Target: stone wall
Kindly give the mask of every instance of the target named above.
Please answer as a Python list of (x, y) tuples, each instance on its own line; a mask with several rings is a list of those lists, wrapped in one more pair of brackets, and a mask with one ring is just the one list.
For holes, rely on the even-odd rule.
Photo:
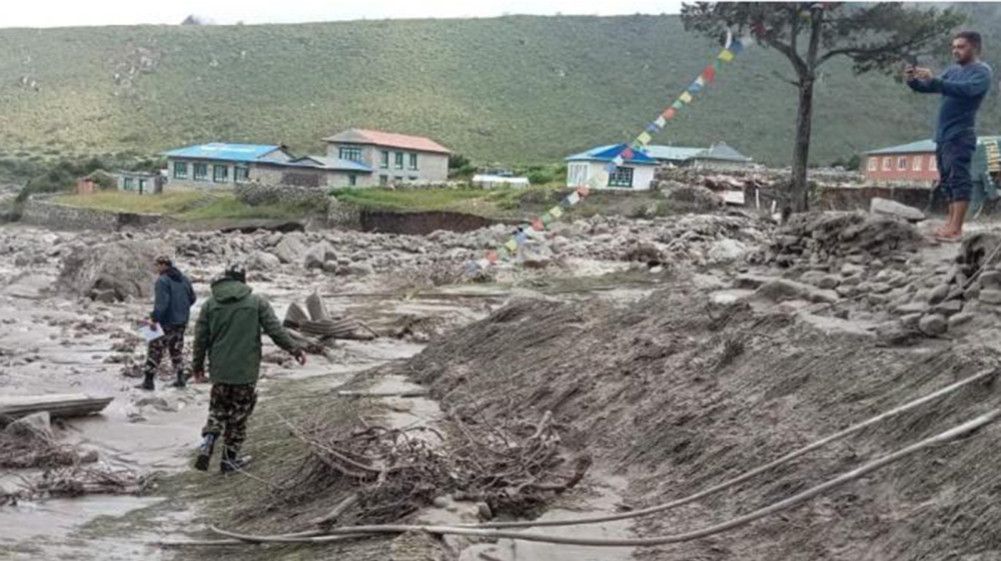
[(236, 197), (243, 203), (254, 206), (273, 204), (290, 204), (308, 206), (325, 213), (330, 203), (330, 197), (324, 188), (292, 186), (257, 183), (248, 183), (235, 186)]
[(43, 200), (30, 199), (25, 205), (21, 215), (21, 222), (28, 224), (54, 229), (83, 230), (116, 231), (126, 228), (147, 228), (159, 226), (164, 219), (163, 215), (149, 214), (124, 213), (70, 206)]
[(464, 232), (476, 230), (494, 225), (494, 221), (478, 216), (460, 213), (435, 211), (406, 213), (362, 210), (360, 214), (360, 225), (362, 231), (408, 235), (426, 235), (438, 230)]
[(928, 210), (931, 202), (930, 212), (935, 213), (945, 212), (945, 203), (941, 197), (937, 197), (932, 201), (930, 189), (921, 188), (880, 187), (844, 188), (825, 187), (820, 190), (819, 210), (868, 210), (872, 198), (882, 198), (892, 200), (924, 211)]

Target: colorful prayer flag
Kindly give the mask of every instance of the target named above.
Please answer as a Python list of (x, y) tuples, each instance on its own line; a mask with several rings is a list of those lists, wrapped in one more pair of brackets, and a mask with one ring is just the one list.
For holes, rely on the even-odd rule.
[(706, 67), (701, 76), (704, 79), (705, 83), (711, 83), (715, 80), (716, 74), (716, 69), (711, 65)]
[(508, 249), (509, 252), (514, 253), (518, 250), (518, 244), (515, 239), (512, 238), (503, 246)]
[(567, 200), (571, 206), (573, 206), (579, 203), (581, 198), (580, 193), (576, 191), (567, 196)]
[(682, 93), (678, 100), (684, 103), (690, 103), (694, 100), (690, 93), (686, 91)]
[(541, 219), (537, 219), (533, 222), (532, 226), (536, 231), (540, 231), (544, 230), (545, 227)]
[(676, 100), (671, 106), (671, 109), (674, 109), (675, 111), (680, 110), (683, 106), (684, 105), (680, 100)]
[(734, 53), (728, 49), (724, 49), (717, 58), (723, 62), (731, 62), (734, 58)]
[(498, 255), (497, 251), (490, 251), (487, 256), (487, 260), (491, 262), (496, 262), (498, 259)]
[(577, 189), (577, 193), (579, 193), (581, 197), (585, 197), (589, 195), (590, 193), (590, 189), (585, 185)]
[(549, 214), (558, 219), (559, 218), (563, 215), (563, 210), (558, 206), (556, 206), (549, 210)]
[(637, 141), (638, 142), (645, 146), (652, 140), (652, 136), (647, 132), (643, 132), (638, 136)]
[(731, 45), (730, 44), (729, 50), (735, 55), (739, 54), (744, 48), (743, 42), (739, 39), (735, 39)]
[(514, 239), (517, 245), (519, 245), (519, 246), (523, 244), (527, 241), (527, 237), (525, 233), (524, 232), (520, 232), (514, 236)]
[(540, 219), (545, 226), (548, 226), (553, 220), (553, 218), (547, 213), (542, 215), (541, 219)]
[(662, 128), (665, 126), (667, 117), (665, 116), (667, 115), (662, 115), (658, 117), (654, 123), (658, 128)]
[(634, 156), (632, 148), (628, 147), (623, 150), (623, 152), (619, 155), (625, 160), (630, 159)]
[(721, 69), (722, 65), (722, 61), (718, 58), (713, 61), (713, 65), (714, 69), (718, 72)]
[(617, 167), (615, 163), (613, 162), (609, 162), (605, 167), (605, 168), (607, 172), (611, 173), (615, 172)]
[(701, 75), (700, 76), (696, 78), (695, 82), (699, 87), (701, 90), (701, 87), (705, 85), (705, 83), (706, 83)]
[(658, 125), (655, 123), (651, 123), (651, 124), (647, 126), (645, 130), (650, 133), (654, 133), (658, 131), (659, 129)]
[(676, 115), (678, 110), (673, 107), (671, 107), (666, 110), (662, 116), (665, 119), (673, 119)]
[(612, 161), (616, 166), (620, 166), (624, 164), (625, 160), (622, 154), (620, 154), (615, 157)]
[(702, 86), (698, 81), (697, 79), (696, 81), (691, 84), (688, 89), (688, 92), (697, 92), (701, 90)]

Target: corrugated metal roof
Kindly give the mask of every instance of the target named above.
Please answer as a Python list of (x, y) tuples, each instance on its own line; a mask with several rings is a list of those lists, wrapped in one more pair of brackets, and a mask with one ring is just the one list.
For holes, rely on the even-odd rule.
[[(610, 162), (624, 150), (628, 145), (624, 143), (598, 147), (587, 151), (567, 157), (564, 161), (595, 161)], [(639, 151), (633, 151), (633, 157), (624, 161), (627, 163), (635, 165), (658, 165), (655, 160), (643, 152)]]
[(300, 167), (307, 167), (339, 171), (351, 171), (371, 173), (373, 171), (371, 167), (359, 162), (322, 156), (306, 156), (293, 160), (286, 165), (292, 165)]
[(875, 155), (882, 154), (926, 153), (936, 151), (936, 143), (932, 140), (928, 139), (905, 144), (865, 152), (865, 154)]
[(206, 159), (241, 162), (254, 162), (270, 153), (283, 148), (279, 145), (263, 145), (219, 143), (209, 143), (170, 150), (162, 154), (168, 157)]
[(696, 156), (705, 151), (705, 148), (682, 147), (659, 145), (648, 145), (646, 148), (646, 154), (655, 159), (661, 160), (684, 161)]
[(323, 139), (328, 142), (342, 143), (369, 144), (418, 151), (447, 154), (451, 154), (451, 151), (429, 138), (362, 129), (353, 128)]

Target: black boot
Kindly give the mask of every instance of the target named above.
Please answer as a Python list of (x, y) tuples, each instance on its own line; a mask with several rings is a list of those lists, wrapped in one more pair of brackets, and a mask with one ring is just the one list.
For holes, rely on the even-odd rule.
[(182, 388), (182, 389), (186, 387), (186, 378), (185, 373), (183, 369), (178, 369), (176, 373), (176, 379), (174, 383), (173, 382), (173, 387), (178, 388)]
[(232, 474), (243, 470), (247, 468), (251, 462), (251, 456), (240, 456), (238, 449), (227, 447), (223, 450), (222, 462), (221, 460), (220, 469), (222, 474)]
[(199, 453), (194, 466), (196, 470), (207, 471), (210, 463), (211, 457), (213, 453), (216, 435), (209, 433), (211, 434), (204, 435), (203, 440), (199, 448)]
[(145, 374), (143, 382), (135, 386), (135, 388), (143, 390), (152, 391), (155, 389), (154, 382), (154, 374)]

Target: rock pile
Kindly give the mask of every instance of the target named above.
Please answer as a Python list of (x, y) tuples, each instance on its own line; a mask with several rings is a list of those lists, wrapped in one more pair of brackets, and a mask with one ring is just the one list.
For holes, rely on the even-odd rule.
[(885, 259), (904, 261), (921, 246), (922, 238), (916, 228), (906, 222), (890, 217), (854, 212), (829, 212), (825, 213), (807, 213), (793, 216), (787, 225), (779, 230), (767, 256), (767, 262), (787, 267), (805, 260), (812, 266), (824, 266), (834, 269), (845, 263), (859, 265)]

